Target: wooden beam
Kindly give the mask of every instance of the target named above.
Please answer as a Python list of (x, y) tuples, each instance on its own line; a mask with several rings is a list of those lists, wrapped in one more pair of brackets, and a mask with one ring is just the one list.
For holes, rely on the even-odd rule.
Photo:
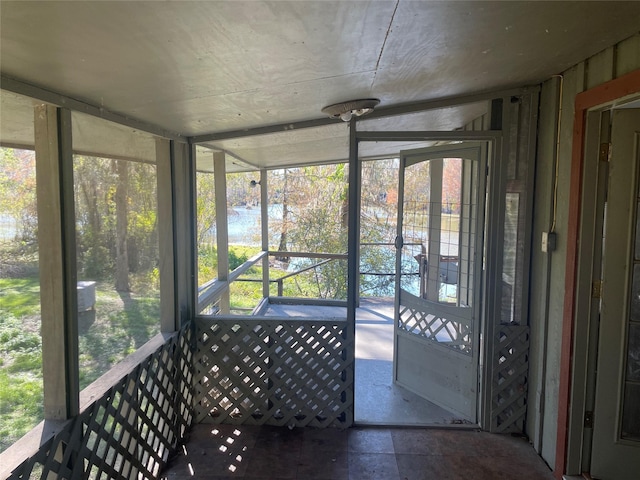
[[(347, 220), (348, 228), (347, 249), (348, 253), (347, 264), (347, 327), (345, 331), (345, 343), (350, 346), (344, 353), (349, 360), (355, 358), (355, 334), (356, 310), (359, 305), (359, 292), (360, 218), (361, 182), (361, 164), (358, 160), (358, 143), (356, 139), (356, 122), (353, 118), (350, 123), (349, 143), (348, 198), (348, 216)], [(354, 392), (355, 384), (344, 395), (343, 401), (350, 405), (354, 405)], [(352, 424), (355, 418), (353, 408), (350, 412), (351, 418), (344, 419), (347, 424)], [(354, 363), (353, 361), (350, 374), (344, 371), (343, 375), (349, 375), (354, 378)]]
[(71, 145), (71, 111), (48, 105), (36, 105), (35, 110), (34, 126), (35, 136), (39, 257), (41, 309), (41, 324), (44, 394), (44, 417), (48, 420), (63, 420), (77, 414), (79, 410), (77, 305), (77, 280), (75, 250), (75, 217), (73, 199), (73, 161)]
[[(218, 280), (224, 282), (229, 281), (229, 263), (228, 240), (227, 198), (226, 181), (226, 177), (225, 154), (221, 152), (213, 152), (214, 170), (215, 195), (216, 203), (216, 235), (217, 247), (218, 269)], [(230, 310), (230, 301), (229, 290), (225, 290), (222, 295), (220, 301), (221, 314), (228, 314)]]
[(170, 139), (186, 141), (186, 137), (143, 121), (135, 119), (112, 112), (100, 106), (95, 105), (36, 86), (4, 75), (0, 75), (0, 82), (2, 89), (54, 105), (63, 106), (71, 110), (87, 114), (152, 134), (158, 136)]
[(194, 269), (195, 265), (195, 204), (193, 194), (195, 190), (195, 148), (182, 142), (171, 141), (171, 158), (174, 232), (174, 262), (175, 276), (176, 320), (180, 326), (192, 319), (194, 314), (196, 298), (195, 279)]
[(161, 333), (175, 332), (179, 327), (177, 319), (175, 264), (175, 247), (174, 236), (175, 220), (173, 214), (173, 205), (174, 201), (172, 183), (172, 173), (170, 143), (167, 139), (157, 138), (156, 143), (157, 201), (159, 250), (160, 298), (160, 311)]
[[(473, 94), (429, 100), (378, 108), (373, 112), (362, 118), (367, 120), (439, 109), (492, 100), (498, 98), (505, 98), (536, 93), (539, 91), (539, 86), (529, 86), (503, 90), (478, 92)], [(320, 127), (341, 122), (341, 120), (327, 117), (314, 119), (231, 131), (212, 133), (194, 136), (189, 138), (190, 143), (197, 144), (260, 135), (310, 128)]]
[[(260, 174), (260, 185), (261, 223), (261, 241), (262, 251), (265, 252), (269, 250), (269, 214), (268, 210), (269, 206), (268, 201), (268, 175), (266, 169), (261, 169)], [(262, 287), (263, 298), (269, 298), (269, 279), (270, 275), (269, 266), (269, 259), (268, 255), (264, 255), (262, 262), (263, 271), (262, 280), (263, 289)]]

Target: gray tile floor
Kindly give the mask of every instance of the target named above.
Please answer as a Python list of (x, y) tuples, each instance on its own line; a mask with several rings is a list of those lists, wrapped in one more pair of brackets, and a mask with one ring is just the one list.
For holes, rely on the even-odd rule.
[(237, 478), (257, 479), (364, 480), (474, 479), (481, 480), (511, 479), (524, 480), (553, 480), (551, 471), (526, 440), (518, 437), (466, 430), (358, 427), (346, 430), (272, 427), (220, 426), (199, 424), (193, 429), (190, 440), (162, 476), (162, 480), (177, 480), (196, 478), (207, 480), (219, 480)]

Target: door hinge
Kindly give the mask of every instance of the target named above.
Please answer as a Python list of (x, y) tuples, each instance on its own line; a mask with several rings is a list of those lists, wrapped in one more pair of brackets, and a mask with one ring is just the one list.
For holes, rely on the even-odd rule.
[(608, 163), (610, 161), (611, 149), (611, 143), (602, 143), (600, 144), (599, 155), (599, 161)]
[(585, 411), (584, 418), (584, 427), (587, 428), (593, 428), (594, 413), (591, 411)]
[(592, 298), (602, 299), (602, 282), (601, 280), (597, 280), (592, 283)]

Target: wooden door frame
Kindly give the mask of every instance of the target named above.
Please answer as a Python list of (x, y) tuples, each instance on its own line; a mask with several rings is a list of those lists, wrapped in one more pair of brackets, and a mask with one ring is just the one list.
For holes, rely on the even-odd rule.
[(557, 479), (562, 479), (567, 465), (569, 434), (570, 407), (572, 380), (572, 365), (574, 353), (574, 332), (578, 278), (580, 227), (580, 218), (582, 207), (582, 175), (584, 163), (587, 112), (591, 109), (611, 103), (618, 99), (640, 92), (640, 69), (639, 69), (576, 95), (575, 101), (568, 218), (564, 303), (561, 348), (556, 449), (554, 474)]

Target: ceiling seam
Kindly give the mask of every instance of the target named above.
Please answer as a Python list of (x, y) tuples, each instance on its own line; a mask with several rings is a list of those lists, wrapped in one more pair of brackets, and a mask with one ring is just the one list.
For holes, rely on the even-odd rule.
[(390, 20), (380, 52), (377, 60), (371, 85), (370, 89), (373, 90), (378, 70), (384, 50), (389, 36), (391, 32), (393, 23), (400, 1), (401, 0), (397, 0)]

